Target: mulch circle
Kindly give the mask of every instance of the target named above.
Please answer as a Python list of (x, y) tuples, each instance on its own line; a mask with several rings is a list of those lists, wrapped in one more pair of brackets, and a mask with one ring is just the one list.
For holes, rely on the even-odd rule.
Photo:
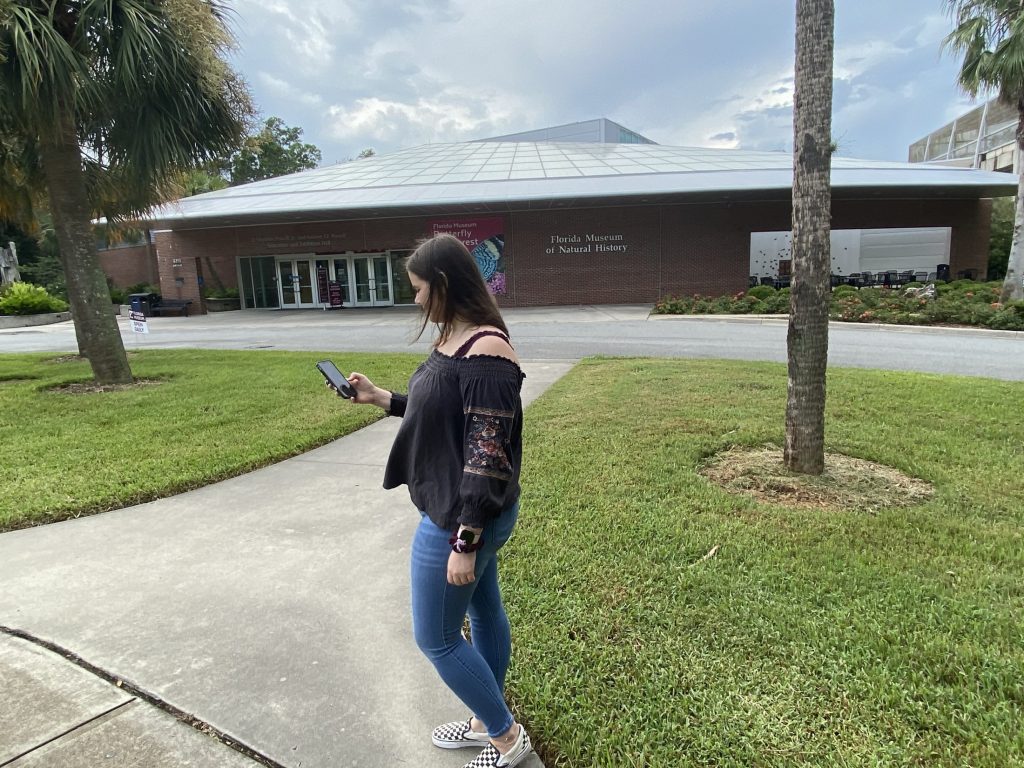
[(798, 508), (837, 511), (873, 511), (889, 508), (910, 506), (924, 502), (934, 494), (934, 488), (928, 483), (886, 465), (840, 454), (825, 454), (825, 472), (818, 477), (791, 472), (783, 465), (783, 450), (773, 445), (758, 448), (740, 447), (727, 450), (712, 457), (698, 470), (700, 474), (728, 491), (753, 497), (759, 501)]
[(105, 392), (114, 392), (155, 385), (162, 383), (160, 380), (136, 378), (131, 384), (121, 384), (101, 385), (94, 382), (75, 382), (52, 386), (49, 391), (61, 394), (89, 394)]

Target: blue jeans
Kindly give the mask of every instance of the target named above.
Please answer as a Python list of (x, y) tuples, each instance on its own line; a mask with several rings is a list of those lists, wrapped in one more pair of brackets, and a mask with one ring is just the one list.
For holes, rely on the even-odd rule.
[[(415, 640), (419, 648), (433, 664), (444, 682), (486, 727), (490, 737), (499, 736), (512, 726), (514, 719), (504, 699), (504, 683), (511, 652), (510, 626), (500, 595), (497, 571), (497, 552), (510, 537), (518, 515), (518, 502), (486, 525), (483, 532), (484, 546), (476, 552), (475, 581), (463, 586), (454, 586), (447, 582), (447, 566), (451, 550), (449, 539), (452, 532), (441, 529), (424, 514), (413, 539), (411, 565), (412, 607)], [(461, 630), (467, 612), (470, 618), (472, 645), (466, 642)]]

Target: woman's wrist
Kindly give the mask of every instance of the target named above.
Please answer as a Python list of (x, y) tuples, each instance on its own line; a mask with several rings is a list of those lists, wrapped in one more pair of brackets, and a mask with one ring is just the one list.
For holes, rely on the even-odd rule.
[(454, 553), (459, 554), (468, 554), (473, 553), (482, 547), (484, 543), (482, 536), (483, 532), (483, 528), (475, 528), (462, 523), (449, 539), (449, 543)]
[(374, 396), (374, 403), (389, 413), (391, 409), (392, 394), (389, 390), (385, 390), (377, 387)]

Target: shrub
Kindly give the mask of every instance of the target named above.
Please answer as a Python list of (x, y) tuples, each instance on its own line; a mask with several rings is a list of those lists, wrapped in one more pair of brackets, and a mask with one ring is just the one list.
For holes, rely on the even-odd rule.
[(732, 312), (738, 314), (759, 314), (763, 312), (763, 304), (756, 296), (746, 295), (736, 299), (733, 303)]
[(67, 303), (60, 299), (49, 294), (44, 288), (23, 282), (17, 282), (9, 286), (0, 298), (0, 314), (7, 315), (30, 315), (66, 311), (68, 307)]
[(1024, 331), (1024, 301), (1020, 302), (1013, 302), (1020, 305), (1016, 310), (1008, 305), (996, 311), (990, 319), (986, 322), (987, 327), (994, 329)]
[(239, 292), (237, 288), (225, 288), (220, 290), (212, 290), (204, 292), (205, 298), (224, 299), (235, 299), (239, 298)]
[(857, 297), (861, 304), (869, 308), (874, 308), (878, 306), (882, 296), (881, 289), (875, 288), (863, 288), (857, 291)]
[(668, 296), (655, 303), (654, 314), (688, 314), (692, 305), (692, 300), (684, 298), (679, 298)]
[(777, 294), (776, 290), (773, 286), (767, 285), (759, 285), (750, 288), (746, 293), (747, 296), (750, 296), (762, 301), (768, 297)]
[[(929, 299), (889, 289), (858, 289), (839, 285), (832, 295), (829, 313), (830, 319), (851, 322), (890, 323), (908, 325), (951, 324), (1014, 330), (1024, 330), (1024, 301), (1013, 301), (1002, 305), (998, 300), (999, 283), (977, 283), (970, 281), (959, 281), (959, 287), (939, 284), (944, 289), (937, 298)], [(654, 312), (665, 314), (788, 314), (790, 310), (790, 289), (775, 290), (769, 286), (757, 286), (742, 294), (714, 297), (695, 295), (683, 298), (667, 297), (656, 303)]]
[(775, 295), (767, 297), (762, 303), (761, 313), (768, 314), (788, 314), (790, 306), (790, 297), (788, 292), (779, 291)]
[(126, 294), (139, 293), (150, 293), (159, 295), (161, 292), (159, 287), (148, 283), (141, 283), (128, 286), (124, 289)]
[(730, 314), (739, 311), (737, 307), (739, 302), (734, 300), (731, 296), (721, 296), (714, 298), (711, 302), (711, 307), (710, 312), (714, 314)]

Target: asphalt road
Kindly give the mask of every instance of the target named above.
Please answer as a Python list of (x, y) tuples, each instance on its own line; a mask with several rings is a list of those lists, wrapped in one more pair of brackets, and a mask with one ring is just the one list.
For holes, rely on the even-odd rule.
[[(770, 319), (699, 317), (648, 317), (650, 306), (584, 306), (572, 307), (508, 309), (504, 313), (520, 356), (525, 359), (572, 359), (593, 355), (744, 359), (784, 362), (786, 358), (786, 320)], [(127, 348), (196, 348), (349, 351), (427, 351), (427, 341), (411, 342), (418, 327), (419, 310), (399, 308), (367, 310), (313, 311), (235, 311), (185, 318), (152, 318), (147, 335), (133, 334), (124, 318), (119, 320)], [(945, 328), (886, 327), (833, 323), (830, 330), (830, 365), (990, 377), (1008, 380), (1024, 380), (1024, 333)], [(76, 351), (76, 343), (71, 322), (0, 331), (0, 352)]]

